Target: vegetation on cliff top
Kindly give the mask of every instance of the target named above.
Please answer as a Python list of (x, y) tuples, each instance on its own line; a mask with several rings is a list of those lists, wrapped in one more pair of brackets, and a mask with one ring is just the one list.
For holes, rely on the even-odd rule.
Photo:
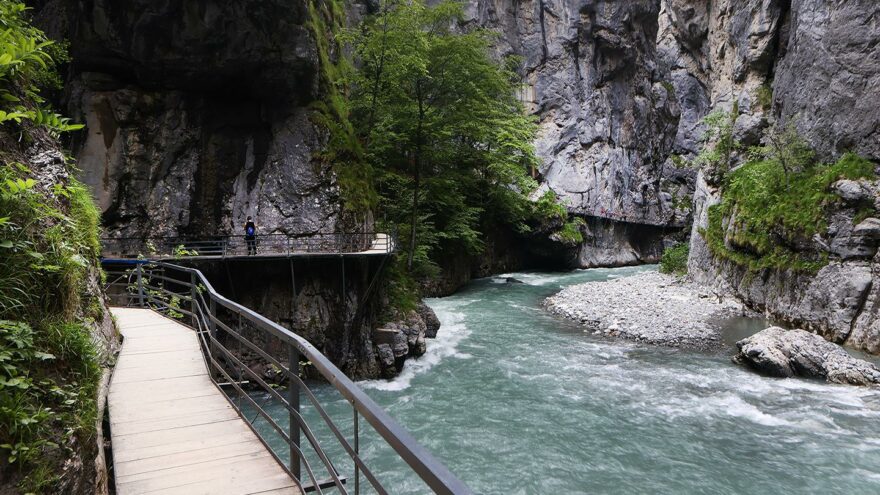
[[(848, 152), (834, 163), (819, 163), (809, 148), (791, 127), (767, 129), (764, 138), (764, 146), (751, 149), (749, 161), (725, 175), (721, 187), (722, 201), (708, 209), (708, 226), (702, 233), (713, 255), (729, 260), (755, 271), (768, 268), (815, 272), (828, 262), (827, 253), (801, 248), (809, 245), (814, 235), (824, 233), (828, 226), (828, 211), (839, 199), (830, 189), (833, 183), (841, 179), (875, 178), (875, 164)], [(729, 148), (738, 146), (729, 142)]]
[[(445, 1), (429, 7), (423, 1), (403, 2), (382, 2), (378, 13), (345, 37), (354, 48), (360, 67), (352, 76), (352, 117), (376, 177), (381, 217), (400, 228), (408, 273), (418, 278), (436, 275), (438, 261), (444, 257), (479, 254), (484, 248), (485, 231), (502, 226), (521, 232), (529, 231), (529, 222), (562, 215), (567, 221), (567, 211), (558, 205), (548, 209), (547, 198), (535, 204), (527, 198), (538, 185), (529, 173), (536, 163), (532, 142), (537, 127), (515, 96), (520, 80), (515, 71), (518, 59), (494, 60), (489, 53), (494, 34), (480, 29), (459, 30), (464, 13), (460, 2)], [(559, 235), (575, 242), (580, 234), (576, 225), (562, 221)]]
[[(67, 461), (94, 441), (97, 407), (97, 390), (101, 374), (99, 356), (89, 328), (104, 317), (103, 301), (96, 286), (99, 215), (86, 188), (68, 176), (68, 170), (57, 152), (57, 133), (78, 128), (48, 109), (39, 94), (42, 85), (57, 82), (49, 52), (50, 45), (41, 32), (28, 25), (23, 4), (4, 2), (0, 6), (0, 98), (3, 102), (0, 114), (0, 225), (0, 474), (0, 492), (13, 483), (26, 492), (56, 492)], [(31, 169), (25, 150), (56, 154), (62, 163), (53, 170)]]

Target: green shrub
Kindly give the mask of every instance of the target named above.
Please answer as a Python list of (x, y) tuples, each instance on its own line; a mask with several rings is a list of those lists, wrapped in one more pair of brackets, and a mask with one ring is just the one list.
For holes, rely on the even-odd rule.
[(709, 208), (709, 225), (702, 233), (712, 253), (755, 270), (773, 268), (815, 272), (827, 263), (827, 254), (799, 252), (795, 247), (827, 229), (827, 208), (838, 200), (837, 196), (830, 191), (831, 184), (840, 179), (854, 179), (874, 177), (874, 163), (848, 152), (833, 164), (815, 164), (787, 173), (777, 159), (761, 159), (750, 161), (730, 174), (723, 186), (721, 202)]
[[(55, 493), (59, 477), (65, 472), (64, 461), (84, 452), (83, 447), (93, 443), (97, 417), (97, 390), (101, 374), (100, 360), (88, 326), (104, 316), (103, 302), (93, 283), (99, 276), (99, 214), (85, 186), (61, 173), (54, 184), (49, 182), (44, 170), (32, 171), (23, 163), (25, 147), (36, 144), (42, 148), (56, 147), (59, 133), (81, 128), (48, 109), (39, 92), (40, 88), (58, 89), (60, 79), (53, 69), (52, 53), (64, 61), (64, 46), (52, 45), (40, 31), (29, 25), (23, 3), (0, 2), (0, 144), (0, 258), (0, 464), (8, 473), (3, 483), (17, 482), (22, 492)], [(1, 492), (12, 488), (3, 484)]]
[(672, 247), (665, 249), (661, 257), (660, 264), (660, 272), (671, 274), (682, 275), (687, 273), (687, 264), (689, 253), (689, 243), (681, 243)]
[(756, 99), (758, 104), (764, 111), (768, 111), (772, 108), (773, 92), (772, 87), (772, 83), (768, 81), (757, 88), (756, 93)]

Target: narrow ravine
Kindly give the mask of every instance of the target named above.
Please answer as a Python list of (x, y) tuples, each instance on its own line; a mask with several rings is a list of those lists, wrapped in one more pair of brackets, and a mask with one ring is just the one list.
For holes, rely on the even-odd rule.
[[(390, 382), (361, 382), (367, 392), (478, 493), (500, 494), (533, 493), (873, 493), (880, 491), (880, 391), (797, 379), (767, 379), (730, 363), (731, 350), (704, 352), (652, 347), (592, 335), (541, 310), (540, 301), (567, 285), (626, 276), (652, 267), (583, 270), (564, 274), (520, 273), (475, 281), (454, 296), (429, 301), (444, 325), (424, 357), (407, 363), (401, 376)], [(391, 455), (367, 449), (366, 454), (397, 493), (425, 493), (425, 489)], [(351, 416), (343, 401), (336, 401), (337, 417)], [(747, 333), (748, 322), (737, 321), (734, 329)], [(513, 276), (525, 283), (504, 283), (505, 276)]]

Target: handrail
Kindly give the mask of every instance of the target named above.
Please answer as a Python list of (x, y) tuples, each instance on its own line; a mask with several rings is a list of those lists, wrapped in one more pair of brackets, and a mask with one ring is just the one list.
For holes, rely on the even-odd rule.
[[(470, 494), (470, 489), (453, 474), (325, 356), (304, 338), (259, 314), (219, 294), (200, 270), (164, 262), (139, 263), (126, 271), (127, 281), (121, 284), (119, 272), (109, 272), (112, 287), (124, 287), (125, 305), (148, 307), (189, 319), (192, 327), (198, 332), (205, 361), (215, 382), (219, 388), (218, 375), (236, 391), (237, 404), (230, 394), (224, 394), (240, 415), (263, 441), (268, 442), (252, 425), (242, 407), (243, 399), (263, 417), (290, 447), (290, 465), (286, 466), (271, 448), (272, 455), (303, 488), (321, 493), (321, 488), (332, 486), (346, 494), (345, 480), (336, 470), (336, 466), (314, 436), (309, 425), (300, 413), (300, 392), (304, 392), (345, 452), (354, 461), (355, 493), (360, 491), (359, 475), (363, 474), (378, 493), (387, 493), (359, 454), (360, 435), (357, 418), (361, 415), (385, 441), (436, 494)], [(336, 391), (350, 403), (353, 409), (354, 447), (347, 441), (298, 373), (300, 357), (306, 359)], [(272, 365), (281, 368), (288, 381), (288, 399), (267, 384), (217, 337), (220, 330), (239, 343), (239, 354), (242, 344)], [(290, 415), (289, 432), (285, 432), (244, 390), (240, 382), (246, 379), (255, 383), (287, 409)], [(288, 350), (287, 366), (265, 349), (247, 339), (244, 333), (245, 328), (250, 328), (279, 339)], [(300, 433), (304, 436), (333, 479), (323, 482), (317, 479), (300, 446)], [(300, 461), (304, 462), (311, 484), (305, 487), (300, 479)], [(221, 308), (232, 315), (237, 322), (224, 321)], [(187, 290), (189, 294), (172, 291), (167, 285), (176, 285)], [(230, 364), (234, 365), (235, 371), (227, 370)]]
[(287, 234), (283, 233), (258, 234), (252, 237), (241, 235), (220, 235), (200, 237), (186, 236), (116, 237), (101, 238), (102, 256), (106, 258), (145, 258), (161, 260), (202, 257), (234, 257), (260, 255), (330, 254), (389, 254), (395, 250), (394, 236), (379, 232), (341, 232), (336, 233)]

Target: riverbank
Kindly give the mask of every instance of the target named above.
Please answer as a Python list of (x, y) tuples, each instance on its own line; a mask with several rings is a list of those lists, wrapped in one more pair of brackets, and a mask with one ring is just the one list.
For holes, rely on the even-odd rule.
[(551, 313), (576, 322), (584, 327), (584, 331), (599, 335), (623, 338), (656, 345), (679, 347), (714, 348), (722, 345), (723, 339), (715, 322), (721, 318), (749, 314), (748, 310), (736, 299), (713, 292), (710, 288), (698, 285), (673, 276), (651, 271), (625, 277), (570, 286), (545, 300), (543, 304)]

